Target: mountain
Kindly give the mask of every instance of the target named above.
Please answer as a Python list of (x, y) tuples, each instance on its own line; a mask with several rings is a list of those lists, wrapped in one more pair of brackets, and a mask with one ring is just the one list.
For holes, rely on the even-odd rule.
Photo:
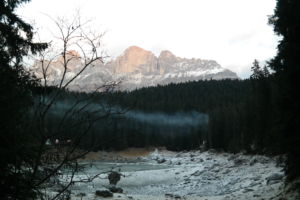
[[(131, 46), (124, 51), (123, 54), (114, 59), (109, 62), (105, 63), (98, 61), (94, 63), (90, 66), (69, 85), (69, 88), (73, 90), (92, 91), (105, 83), (120, 82), (116, 89), (121, 90), (132, 90), (137, 88), (183, 82), (208, 79), (238, 79), (236, 73), (222, 67), (214, 60), (193, 59), (181, 58), (176, 56), (169, 51), (162, 51), (158, 57), (151, 52), (136, 46)], [(61, 57), (51, 62), (47, 61), (43, 62), (44, 66), (49, 65), (47, 73), (47, 80), (49, 85), (58, 85), (63, 74), (62, 58)], [(79, 54), (75, 51), (69, 51), (66, 56), (70, 60), (67, 71), (65, 83), (72, 78), (75, 74), (79, 72), (83, 65), (83, 62)], [(37, 77), (42, 78), (42, 61), (36, 61), (33, 66), (32, 69)]]

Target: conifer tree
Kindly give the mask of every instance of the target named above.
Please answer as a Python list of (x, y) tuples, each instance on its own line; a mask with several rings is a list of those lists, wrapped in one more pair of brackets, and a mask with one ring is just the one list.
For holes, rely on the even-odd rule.
[(0, 199), (33, 199), (37, 193), (31, 187), (30, 181), (24, 168), (27, 163), (31, 161), (34, 150), (31, 145), (33, 141), (26, 131), (28, 114), (32, 101), (31, 91), (30, 88), (37, 83), (34, 78), (30, 76), (22, 66), (23, 57), (29, 54), (29, 52), (34, 54), (46, 48), (48, 44), (42, 43), (33, 43), (33, 29), (31, 25), (23, 21), (15, 12), (17, 7), (24, 3), (29, 2), (29, 0), (4, 0), (0, 2), (0, 94), (0, 158)]
[(274, 15), (268, 21), (274, 26), (274, 30), (277, 35), (281, 36), (281, 39), (277, 47), (278, 51), (276, 56), (270, 61), (270, 66), (275, 72), (275, 77), (279, 90), (277, 98), (278, 104), (280, 105), (281, 121), (282, 130), (279, 130), (285, 134), (286, 141), (285, 146), (288, 153), (287, 172), (290, 178), (292, 179), (300, 176), (300, 101), (300, 96), (299, 89), (300, 81), (299, 77), (300, 71), (300, 61), (299, 57), (300, 53), (300, 0), (277, 0), (277, 3)]
[(250, 77), (252, 79), (259, 79), (263, 77), (263, 72), (259, 64), (258, 60), (255, 59), (251, 68), (252, 74)]

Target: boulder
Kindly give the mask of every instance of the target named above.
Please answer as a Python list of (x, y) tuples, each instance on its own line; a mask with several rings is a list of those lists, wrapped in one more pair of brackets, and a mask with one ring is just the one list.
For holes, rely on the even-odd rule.
[(247, 161), (245, 159), (241, 158), (237, 157), (239, 158), (234, 159), (234, 161), (233, 161), (235, 166), (239, 166), (245, 163)]
[(123, 193), (123, 189), (119, 187), (112, 186), (108, 188), (112, 193)]
[(82, 197), (86, 196), (86, 193), (80, 192), (82, 193), (79, 193), (75, 196), (78, 197)]
[(267, 184), (273, 184), (281, 182), (284, 177), (284, 175), (282, 174), (276, 173), (274, 173), (272, 174), (266, 178), (267, 182)]
[(232, 155), (231, 155), (226, 159), (229, 161), (235, 160), (238, 156), (234, 154)]
[(167, 194), (169, 193), (165, 194), (165, 197), (168, 198), (177, 199), (181, 199), (181, 196), (174, 194)]
[(249, 163), (251, 167), (252, 166), (257, 163), (266, 164), (270, 162), (270, 159), (264, 156), (260, 156), (256, 155), (258, 156), (253, 156), (250, 161)]
[(158, 159), (157, 162), (159, 164), (166, 162), (166, 159), (162, 158), (163, 159)]
[(105, 197), (113, 197), (113, 193), (107, 190), (97, 190), (95, 193), (96, 196), (107, 198)]
[(172, 161), (170, 160), (168, 160), (166, 164), (171, 165), (172, 165)]
[(286, 155), (280, 155), (275, 158), (277, 168), (278, 167), (285, 167), (285, 164), (287, 159)]
[(118, 172), (114, 171), (111, 171), (108, 176), (109, 181), (111, 185), (115, 185), (120, 181), (121, 177), (122, 174)]
[(255, 157), (251, 159), (249, 163), (250, 166), (252, 166), (258, 162), (256, 158)]

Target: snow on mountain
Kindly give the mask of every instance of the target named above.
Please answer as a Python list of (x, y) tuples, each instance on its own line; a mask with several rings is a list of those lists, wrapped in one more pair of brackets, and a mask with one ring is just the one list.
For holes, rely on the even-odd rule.
[[(139, 88), (159, 85), (163, 85), (171, 83), (178, 83), (190, 81), (210, 79), (238, 79), (236, 73), (222, 67), (214, 60), (193, 59), (181, 58), (176, 56), (169, 51), (162, 51), (158, 57), (157, 57), (151, 52), (135, 46), (132, 46), (125, 50), (122, 55), (111, 61), (104, 64), (99, 61), (96, 62), (91, 65), (70, 84), (69, 88), (73, 90), (77, 90), (92, 91), (102, 85), (107, 83), (120, 82), (117, 88), (119, 90), (131, 90)], [(58, 85), (62, 77), (63, 71), (62, 58), (58, 58), (52, 62), (44, 61), (44, 66), (48, 64), (47, 79), (48, 83), (52, 85)], [(70, 51), (67, 55), (71, 60), (68, 65), (66, 76), (64, 83), (71, 79), (82, 68), (83, 64), (79, 54), (74, 51)], [(42, 62), (36, 61), (32, 69), (37, 77), (42, 78)]]

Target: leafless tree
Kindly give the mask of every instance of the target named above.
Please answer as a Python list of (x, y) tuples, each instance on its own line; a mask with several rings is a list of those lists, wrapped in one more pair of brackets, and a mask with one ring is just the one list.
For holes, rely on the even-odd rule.
[[(76, 173), (82, 169), (77, 160), (91, 151), (96, 144), (90, 144), (91, 148), (83, 150), (80, 146), (83, 140), (88, 134), (91, 128), (97, 121), (108, 117), (113, 114), (121, 114), (122, 112), (114, 110), (106, 104), (97, 104), (96, 108), (91, 108), (92, 101), (90, 101), (91, 96), (84, 98), (77, 98), (67, 106), (56, 123), (55, 130), (50, 131), (47, 124), (51, 111), (57, 102), (62, 92), (68, 88), (84, 71), (93, 66), (98, 62), (103, 63), (103, 60), (107, 57), (102, 50), (102, 41), (103, 33), (98, 33), (90, 30), (89, 21), (82, 21), (80, 14), (78, 13), (70, 20), (63, 18), (50, 19), (54, 22), (59, 34), (54, 34), (54, 40), (50, 43), (50, 47), (45, 51), (40, 53), (39, 58), (36, 58), (35, 67), (39, 67), (42, 87), (42, 90), (36, 99), (36, 105), (33, 114), (35, 122), (37, 151), (32, 166), (26, 167), (32, 175), (31, 186), (44, 199), (47, 195), (49, 199), (64, 199), (72, 185), (78, 182), (88, 182), (98, 177), (102, 172), (96, 175), (86, 177), (80, 180), (75, 178)], [(66, 128), (65, 124), (70, 122), (73, 129), (80, 127), (82, 128), (81, 133), (68, 138), (60, 138)], [(57, 82), (48, 80), (54, 63), (59, 66), (62, 72)], [(100, 91), (104, 92), (116, 86), (118, 82), (109, 82), (95, 88), (94, 92)], [(72, 68), (72, 62), (78, 58), (80, 61), (80, 67), (76, 68), (76, 72), (67, 77), (68, 73)], [(57, 88), (49, 93), (48, 88), (51, 85)], [(48, 188), (56, 188), (56, 191), (50, 194)], [(66, 169), (64, 173), (64, 179), (62, 179), (61, 170)]]

